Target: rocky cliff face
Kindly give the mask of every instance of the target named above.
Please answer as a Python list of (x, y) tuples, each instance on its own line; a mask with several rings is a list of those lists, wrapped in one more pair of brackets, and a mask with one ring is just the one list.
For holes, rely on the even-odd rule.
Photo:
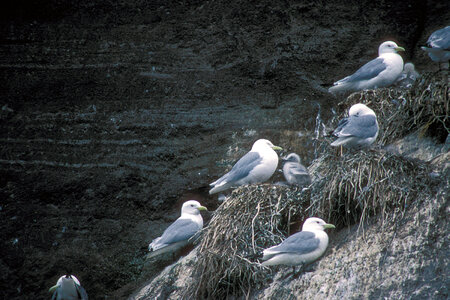
[[(355, 225), (331, 234), (329, 249), (323, 257), (298, 276), (293, 277), (291, 268), (287, 267), (259, 270), (267, 273), (267, 283), (261, 288), (244, 291), (245, 296), (255, 299), (373, 299), (448, 299), (448, 246), (449, 242), (446, 217), (448, 210), (447, 191), (440, 189), (433, 198), (416, 199), (417, 203), (403, 215), (396, 215), (388, 220), (374, 218), (370, 223), (362, 226)], [(175, 264), (168, 267), (149, 284), (139, 290), (129, 299), (187, 299), (186, 288), (198, 278), (192, 273), (198, 259), (197, 252), (193, 251)]]
[[(378, 44), (387, 39), (394, 39), (408, 50), (404, 59), (415, 63), (420, 72), (434, 70), (435, 66), (417, 48), (433, 30), (448, 24), (449, 12), (445, 2), (387, 1), (380, 3), (369, 1), (286, 2), (260, 1), (186, 1), (182, 2), (144, 1), (113, 2), (107, 1), (22, 1), (2, 4), (0, 74), (2, 82), (0, 119), (2, 150), (0, 154), (0, 227), (2, 234), (0, 253), (0, 296), (7, 299), (45, 299), (49, 296), (46, 291), (62, 274), (71, 273), (77, 276), (92, 298), (127, 298), (143, 282), (157, 275), (170, 261), (161, 262), (149, 268), (143, 267), (147, 244), (178, 216), (181, 202), (195, 197), (213, 211), (220, 203), (206, 194), (205, 186), (220, 175), (229, 164), (247, 150), (255, 139), (265, 137), (301, 155), (307, 166), (318, 154), (314, 140), (323, 130), (323, 123), (330, 119), (339, 100), (326, 94), (326, 87), (376, 55)], [(333, 276), (335, 282), (343, 281), (339, 288), (328, 288), (325, 295), (343, 290), (352, 277), (355, 296), (368, 294), (368, 287), (392, 278), (379, 272), (378, 281), (352, 274), (356, 267), (351, 265), (338, 267), (349, 276)], [(351, 261), (357, 258), (345, 254), (363, 247), (363, 238), (352, 228), (337, 232), (332, 240), (338, 245), (348, 239), (354, 242), (343, 245), (339, 254)], [(413, 277), (422, 281), (422, 274), (436, 274), (439, 267), (429, 269), (425, 264), (413, 267)], [(441, 212), (423, 204), (432, 213), (425, 219), (442, 225)], [(445, 296), (439, 281), (428, 289), (421, 285), (424, 295), (434, 292)], [(403, 222), (409, 225), (420, 211), (418, 207), (408, 212)], [(360, 254), (376, 256), (384, 264), (390, 256), (375, 251)], [(431, 242), (435, 236), (420, 227), (419, 237)], [(339, 248), (332, 248), (318, 265), (323, 266)], [(431, 244), (423, 254), (424, 260), (433, 258)], [(397, 295), (402, 290), (386, 288), (384, 295)], [(407, 225), (399, 245), (410, 238)], [(169, 296), (175, 284), (170, 283), (162, 295)], [(388, 226), (383, 233), (399, 239)], [(399, 258), (403, 250), (393, 249), (387, 248)], [(282, 280), (275, 279), (272, 285), (273, 292)], [(440, 207), (444, 195), (433, 200)], [(263, 297), (263, 291), (254, 291), (254, 296)], [(446, 236), (446, 232), (437, 230), (438, 237)]]

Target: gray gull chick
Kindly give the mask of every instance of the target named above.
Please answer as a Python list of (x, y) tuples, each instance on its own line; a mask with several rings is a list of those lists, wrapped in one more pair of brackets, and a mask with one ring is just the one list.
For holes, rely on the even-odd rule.
[(311, 180), (310, 175), (306, 167), (301, 164), (301, 160), (299, 156), (295, 153), (291, 153), (283, 158), (284, 163), (283, 168), (283, 174), (287, 182), (291, 185), (306, 186), (310, 184)]

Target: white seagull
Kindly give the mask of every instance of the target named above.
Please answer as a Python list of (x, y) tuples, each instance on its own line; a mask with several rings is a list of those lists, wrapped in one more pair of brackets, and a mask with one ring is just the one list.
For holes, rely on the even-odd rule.
[(427, 52), (430, 58), (435, 62), (442, 63), (448, 68), (448, 62), (450, 59), (450, 26), (446, 26), (445, 28), (440, 29), (436, 31), (431, 34), (427, 41), (427, 46), (422, 46), (421, 49)]
[(379, 129), (377, 119), (374, 111), (365, 105), (363, 104), (359, 103), (352, 106), (349, 111), (349, 117), (339, 121), (338, 126), (333, 133), (337, 138), (330, 146), (337, 146), (356, 147), (354, 148), (369, 146), (374, 142), (378, 135)]
[(53, 293), (51, 300), (88, 300), (88, 296), (84, 288), (80, 284), (79, 280), (73, 275), (63, 275), (58, 279), (57, 284), (49, 289), (49, 292)]
[(290, 185), (306, 186), (310, 184), (311, 180), (310, 175), (306, 167), (301, 164), (301, 160), (299, 156), (295, 153), (291, 153), (283, 158), (284, 163), (283, 168), (283, 173), (286, 180)]
[(168, 252), (174, 252), (180, 249), (189, 243), (189, 239), (194, 236), (197, 232), (203, 228), (203, 220), (200, 211), (203, 210), (207, 210), (207, 208), (203, 206), (197, 201), (193, 200), (189, 200), (183, 204), (181, 211), (181, 216), (165, 230), (162, 236), (155, 239), (150, 243), (148, 248), (150, 252), (147, 257), (147, 259)]
[(379, 47), (378, 54), (379, 54), (378, 58), (372, 60), (364, 65), (353, 74), (342, 79), (334, 83), (334, 86), (329, 88), (329, 92), (335, 94), (339, 93), (352, 92), (368, 89), (373, 89), (390, 86), (397, 80), (403, 69), (403, 58), (396, 52), (401, 51), (405, 51), (404, 47), (399, 47), (394, 41), (385, 41)]
[(335, 228), (335, 226), (327, 223), (321, 219), (316, 217), (312, 217), (307, 219), (304, 223), (301, 231), (290, 236), (280, 244), (269, 248), (263, 251), (263, 266), (284, 265), (290, 266), (305, 265), (314, 261), (323, 255), (328, 245), (329, 238), (323, 229), (331, 228)]
[(208, 194), (212, 194), (220, 192), (230, 188), (244, 185), (264, 182), (272, 176), (278, 165), (278, 154), (273, 150), (282, 150), (282, 148), (274, 145), (269, 140), (263, 139), (258, 139), (253, 145), (251, 151), (244, 155), (233, 167), (229, 172), (209, 185), (212, 187)]

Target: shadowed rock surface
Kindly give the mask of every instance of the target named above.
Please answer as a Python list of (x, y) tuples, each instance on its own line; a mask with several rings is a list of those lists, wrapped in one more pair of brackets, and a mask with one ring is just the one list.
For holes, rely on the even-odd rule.
[(432, 32), (450, 18), (445, 2), (386, 1), (381, 4), (371, 1), (288, 2), (208, 1), (69, 1), (50, 0), (35, 2), (24, 0), (1, 4), (0, 51), (1, 100), (0, 123), (0, 175), (0, 229), (2, 233), (0, 252), (0, 297), (8, 299), (49, 299), (48, 289), (62, 274), (71, 273), (78, 277), (92, 299), (126, 298), (140, 285), (163, 269), (165, 262), (143, 270), (147, 244), (177, 218), (182, 202), (194, 198), (213, 211), (219, 204), (214, 197), (208, 197), (204, 187), (219, 175), (257, 139), (263, 137), (301, 155), (307, 165), (315, 156), (313, 139), (323, 128), (322, 120), (329, 119), (338, 100), (328, 94), (325, 89), (334, 81), (375, 56), (379, 42), (390, 38), (406, 48), (405, 61), (412, 60), (420, 72), (436, 68), (418, 48)]

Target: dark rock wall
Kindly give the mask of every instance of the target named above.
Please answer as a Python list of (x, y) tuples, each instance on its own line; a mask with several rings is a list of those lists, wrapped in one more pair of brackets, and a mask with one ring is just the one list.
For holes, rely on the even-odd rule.
[(237, 1), (31, 1), (22, 0), (1, 3), (0, 54), (1, 101), (0, 124), (0, 157), (0, 229), (2, 233), (0, 259), (0, 297), (8, 299), (46, 299), (48, 290), (61, 274), (70, 273), (76, 274), (92, 298), (126, 297), (137, 284), (147, 244), (178, 216), (181, 202), (194, 196), (213, 210), (219, 203), (206, 195), (204, 187), (223, 172), (229, 161), (221, 161), (231, 151), (237, 156), (248, 150), (255, 138), (266, 137), (290, 151), (300, 152), (307, 164), (315, 156), (311, 148), (319, 106), (322, 120), (328, 119), (337, 100), (327, 94), (326, 89), (332, 82), (345, 76), (376, 55), (379, 43), (391, 38), (407, 48), (405, 59), (414, 61), (422, 71), (435, 68), (417, 47), (432, 31), (449, 23), (449, 10), (445, 1), (311, 1), (307, 2)]

